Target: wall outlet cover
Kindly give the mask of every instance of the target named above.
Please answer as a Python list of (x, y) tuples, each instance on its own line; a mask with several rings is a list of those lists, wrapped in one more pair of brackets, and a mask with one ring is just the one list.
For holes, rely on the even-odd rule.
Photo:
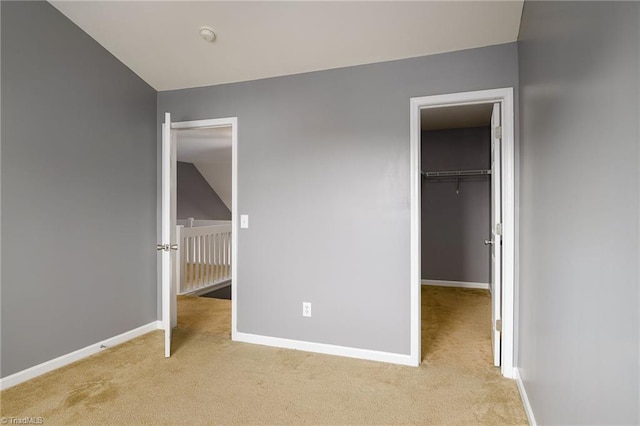
[(311, 317), (311, 302), (303, 302), (303, 317)]

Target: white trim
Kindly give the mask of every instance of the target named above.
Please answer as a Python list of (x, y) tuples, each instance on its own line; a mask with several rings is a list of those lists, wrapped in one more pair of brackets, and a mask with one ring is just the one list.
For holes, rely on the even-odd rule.
[(515, 258), (515, 149), (513, 87), (487, 90), (410, 98), (410, 163), (411, 183), (410, 218), (411, 228), (410, 233), (411, 321), (411, 357), (419, 362), (421, 337), (420, 296), (421, 277), (420, 228), (421, 203), (419, 190), (420, 176), (420, 109), (427, 108), (460, 105), (481, 104), (498, 102), (502, 103), (501, 113), (503, 130), (502, 147), (502, 190), (503, 227), (502, 298), (502, 336), (501, 371), (504, 377), (513, 378), (514, 364), (514, 343), (516, 330), (513, 324), (516, 316), (514, 293), (516, 284), (514, 263)]
[(232, 128), (232, 261), (231, 265), (232, 273), (232, 303), (231, 336), (232, 340), (236, 340), (237, 330), (237, 305), (238, 301), (237, 290), (239, 280), (238, 277), (238, 267), (237, 263), (238, 255), (238, 243), (239, 221), (238, 198), (238, 122), (237, 118), (231, 118)]
[(236, 332), (235, 340), (241, 342), (256, 344), (273, 347), (290, 349), (352, 358), (369, 360), (403, 365), (414, 366), (413, 361), (410, 355), (397, 354), (372, 350), (362, 349), (326, 344), (257, 335), (239, 332)]
[(228, 127), (232, 125), (231, 120), (236, 120), (236, 116), (231, 118), (209, 119), (176, 122), (172, 123), (171, 128), (176, 130), (185, 129), (195, 129), (224, 127)]
[(224, 288), (232, 284), (232, 280), (231, 278), (224, 281), (219, 282), (197, 289), (193, 291), (182, 294), (180, 295), (187, 296), (198, 296), (218, 290)]
[(516, 381), (517, 385), (529, 423), (532, 426), (536, 426), (537, 424), (525, 387), (519, 372), (519, 368), (514, 368), (514, 377)]
[(456, 281), (433, 280), (421, 279), (421, 285), (433, 286), (452, 287), (461, 288), (480, 289), (484, 289), (489, 290), (489, 283), (470, 282)]
[(421, 268), (421, 165), (420, 122), (420, 104), (418, 98), (411, 98), (410, 119), (411, 124), (410, 133), (410, 257), (410, 278), (411, 282), (410, 291), (410, 352), (413, 365), (419, 366), (421, 362), (421, 290), (420, 286), (422, 273)]
[(196, 120), (191, 121), (173, 122), (171, 125), (172, 129), (191, 129), (221, 127), (232, 127), (232, 218), (231, 222), (232, 226), (232, 241), (231, 276), (233, 281), (232, 290), (231, 334), (232, 340), (237, 340), (236, 336), (237, 332), (237, 293), (238, 273), (237, 262), (239, 222), (238, 201), (238, 190), (237, 186), (238, 180), (238, 121), (237, 117), (225, 117), (227, 118)]
[(506, 92), (502, 98), (503, 103), (501, 124), (503, 128), (503, 134), (501, 155), (502, 165), (502, 261), (502, 351), (501, 370), (505, 377), (513, 378), (515, 348), (514, 344), (516, 331), (514, 322), (516, 317), (515, 296), (516, 292), (515, 259), (516, 248), (515, 243), (515, 153), (514, 108), (513, 89), (504, 89)]
[[(169, 244), (176, 243), (171, 239), (173, 225), (171, 221), (172, 201), (175, 201), (175, 197), (172, 197), (172, 152), (176, 152), (172, 148), (171, 121), (170, 113), (165, 113), (165, 120), (162, 126), (162, 148), (161, 171), (162, 188), (161, 199), (161, 238), (158, 240), (163, 244)], [(172, 261), (175, 257), (172, 251), (161, 250), (161, 299), (163, 328), (165, 331), (165, 357), (169, 357), (171, 352), (172, 307), (177, 309), (177, 305), (172, 304), (172, 299), (171, 295), (173, 274), (172, 267)]]
[(42, 363), (0, 379), (0, 390), (6, 389), (62, 367), (97, 353), (114, 346), (138, 337), (155, 330), (163, 329), (162, 321), (154, 321), (142, 326), (83, 348)]

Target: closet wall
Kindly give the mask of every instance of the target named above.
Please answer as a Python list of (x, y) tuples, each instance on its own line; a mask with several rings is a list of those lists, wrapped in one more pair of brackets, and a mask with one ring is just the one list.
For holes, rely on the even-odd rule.
[[(459, 193), (456, 193), (456, 180), (440, 181), (422, 177), (422, 280), (437, 280), (488, 283), (490, 278), (490, 248), (484, 245), (484, 240), (490, 238), (490, 178), (486, 177), (460, 178)], [(435, 130), (423, 131), (421, 137), (421, 162), (423, 171), (490, 169), (490, 127), (473, 128)]]

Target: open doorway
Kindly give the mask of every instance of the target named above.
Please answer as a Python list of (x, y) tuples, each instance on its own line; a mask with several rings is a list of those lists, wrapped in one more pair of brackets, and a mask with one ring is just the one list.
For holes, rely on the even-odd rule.
[(179, 248), (176, 254), (177, 327), (187, 330), (229, 335), (231, 327), (230, 311), (232, 278), (231, 272), (232, 196), (232, 126), (182, 129), (176, 131), (176, 238)]
[[(162, 132), (162, 185), (161, 228), (162, 244), (158, 244), (158, 250), (162, 251), (162, 320), (165, 333), (165, 357), (171, 356), (173, 331), (178, 324), (178, 311), (181, 305), (192, 310), (190, 320), (183, 322), (182, 326), (200, 327), (205, 332), (216, 331), (225, 333), (233, 338), (236, 330), (237, 278), (237, 118), (228, 118), (171, 123), (171, 115), (166, 112)], [(231, 286), (231, 301), (211, 297), (210, 302), (218, 299), (226, 306), (209, 309), (201, 296)], [(178, 204), (178, 188), (182, 188), (182, 199)], [(186, 303), (178, 298), (189, 298)]]
[(488, 244), (491, 232), (492, 169), (491, 160), (491, 122), (493, 103), (422, 109), (420, 118), (421, 176), (421, 250), (422, 352), (423, 360), (430, 363), (453, 362), (462, 367), (473, 369), (487, 367), (500, 359), (492, 356), (491, 303), (490, 283), (491, 279), (491, 248)]
[[(493, 364), (499, 366), (503, 376), (513, 378), (515, 266), (515, 230), (514, 121), (513, 88), (506, 88), (481, 91), (429, 96), (411, 99), (411, 275), (411, 362), (416, 365), (422, 362), (423, 319), (428, 323), (429, 319), (422, 317), (423, 271), (422, 250), (427, 249), (431, 258), (441, 256), (441, 251), (456, 250), (451, 247), (422, 247), (422, 197), (423, 180), (436, 178), (453, 185), (453, 192), (441, 194), (446, 197), (458, 196), (476, 180), (480, 181), (489, 177), (491, 190), (490, 201), (490, 221), (488, 226), (478, 226), (475, 234), (454, 238), (452, 230), (440, 229), (435, 231), (430, 239), (437, 241), (437, 233), (446, 232), (447, 244), (455, 246), (464, 254), (463, 261), (470, 266), (475, 260), (485, 266), (475, 269), (469, 266), (463, 267), (447, 258), (448, 265), (439, 265), (440, 270), (427, 262), (425, 277), (441, 284), (448, 282), (449, 286), (458, 286), (466, 282), (468, 287), (485, 287), (486, 267), (489, 262), (490, 317), (488, 327), (493, 355)], [(450, 163), (452, 170), (422, 170), (421, 152), (422, 116), (436, 117), (436, 121), (444, 121), (437, 118), (439, 112), (451, 113), (445, 108), (454, 108), (458, 111), (467, 112), (485, 104), (488, 109), (478, 108), (482, 115), (490, 109), (490, 163), (487, 169), (487, 152), (480, 153), (484, 163)], [(468, 227), (475, 220), (458, 211), (458, 223)], [(490, 248), (490, 264), (486, 251), (480, 248), (471, 253), (469, 248), (486, 243)], [(441, 187), (433, 191), (445, 191), (445, 184), (433, 184)], [(441, 211), (430, 211), (425, 213), (443, 216)], [(464, 242), (465, 238), (478, 239), (470, 244)], [(486, 219), (486, 209), (480, 216)], [(435, 272), (448, 275), (430, 275)], [(484, 127), (485, 117), (479, 127)]]

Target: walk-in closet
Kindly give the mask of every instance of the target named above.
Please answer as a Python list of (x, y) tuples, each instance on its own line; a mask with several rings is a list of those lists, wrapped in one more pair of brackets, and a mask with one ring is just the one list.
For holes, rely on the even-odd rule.
[(482, 369), (492, 365), (491, 326), (491, 297), (489, 289), (491, 270), (491, 247), (484, 242), (491, 239), (491, 127), (492, 104), (425, 109), (421, 113), (421, 253), (423, 324), (423, 355), (427, 361), (438, 362), (445, 360), (477, 367)]

